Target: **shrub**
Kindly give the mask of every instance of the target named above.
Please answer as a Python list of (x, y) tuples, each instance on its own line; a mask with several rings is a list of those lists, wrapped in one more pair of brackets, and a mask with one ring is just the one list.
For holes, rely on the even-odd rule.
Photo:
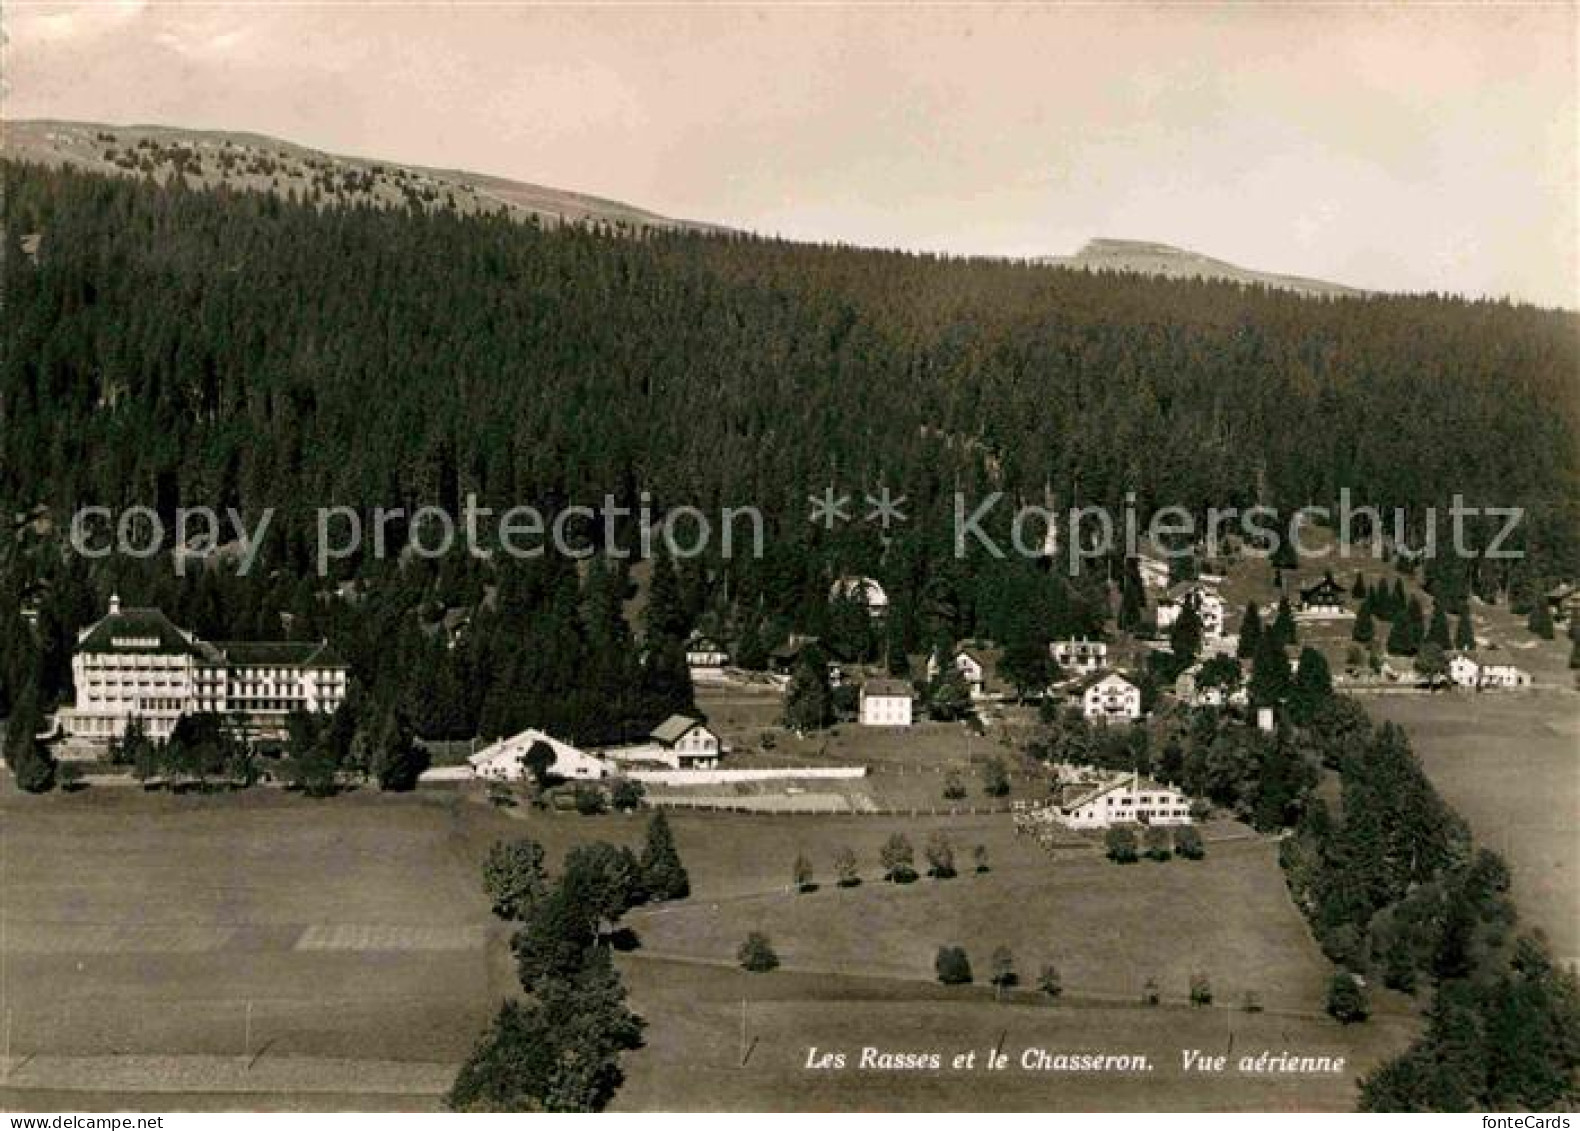
[(1205, 973), (1197, 973), (1191, 974), (1189, 984), (1189, 999), (1194, 1006), (1206, 1006), (1211, 1004), (1213, 997), (1210, 981)]
[(1062, 979), (1057, 967), (1051, 964), (1042, 966), (1038, 979), (1038, 988), (1046, 995), (1051, 998), (1058, 998), (1062, 993)]
[(610, 789), (610, 802), (615, 811), (628, 812), (641, 807), (645, 797), (645, 788), (641, 782), (628, 778), (619, 778), (614, 781)]
[(941, 946), (935, 959), (935, 969), (938, 980), (945, 985), (969, 984), (972, 980), (972, 971), (968, 957), (964, 949), (960, 947)]
[(841, 847), (834, 855), (834, 867), (838, 886), (845, 888), (856, 886), (860, 883), (856, 854), (848, 847)]
[(1143, 841), (1145, 848), (1145, 855), (1150, 859), (1157, 862), (1167, 861), (1172, 855), (1172, 842), (1168, 829), (1160, 826), (1147, 826), (1143, 834)]
[(1332, 978), (1329, 985), (1326, 1004), (1327, 1011), (1341, 1023), (1349, 1024), (1364, 1021), (1370, 1012), (1364, 988), (1359, 980), (1354, 975), (1347, 972), (1338, 972)]
[(930, 834), (924, 850), (929, 867), (929, 874), (936, 879), (945, 879), (954, 877), (956, 873), (953, 847), (946, 834), (940, 830), (936, 830)]
[(1141, 1004), (1148, 1006), (1157, 1006), (1160, 1002), (1160, 992), (1156, 978), (1149, 977), (1144, 984), (1141, 997)]
[(1180, 857), (1191, 860), (1200, 860), (1205, 856), (1204, 843), (1199, 831), (1192, 826), (1179, 826), (1174, 831), (1174, 852)]
[(978, 874), (990, 872), (988, 849), (986, 845), (978, 844), (973, 851), (973, 858), (975, 870)]
[(792, 883), (794, 888), (799, 894), (813, 890), (815, 887), (812, 864), (805, 854), (798, 854), (793, 866)]
[(583, 816), (600, 815), (608, 810), (608, 797), (600, 787), (585, 784), (577, 784), (574, 790), (574, 802), (576, 811)]
[(966, 788), (958, 773), (951, 771), (946, 777), (943, 792), (944, 798), (948, 800), (957, 800), (965, 798), (967, 794)]
[(1137, 841), (1134, 831), (1130, 827), (1122, 825), (1110, 826), (1105, 835), (1105, 844), (1108, 858), (1117, 863), (1124, 864), (1133, 863), (1139, 859)]
[(992, 797), (1001, 797), (1010, 793), (1010, 783), (1007, 770), (1002, 758), (994, 757), (983, 765), (982, 780), (984, 793)]
[(880, 853), (880, 861), (884, 870), (885, 878), (891, 882), (901, 884), (913, 882), (917, 877), (914, 865), (914, 853), (910, 842), (903, 834), (895, 833), (887, 840)]
[(751, 972), (767, 972), (779, 967), (779, 960), (767, 936), (760, 932), (753, 931), (749, 933), (737, 951), (737, 958), (741, 967)]

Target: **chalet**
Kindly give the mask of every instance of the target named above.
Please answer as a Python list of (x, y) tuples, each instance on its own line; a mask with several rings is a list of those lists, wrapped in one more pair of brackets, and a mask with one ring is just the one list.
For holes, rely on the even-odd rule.
[[(967, 686), (973, 699), (980, 699), (985, 695), (987, 672), (983, 660), (965, 649), (960, 649), (955, 652), (952, 663)], [(937, 678), (941, 667), (938, 653), (934, 653), (928, 660), (926, 670), (929, 683)]]
[(491, 781), (517, 781), (528, 777), (527, 754), (535, 744), (543, 743), (553, 752), (553, 761), (546, 771), (551, 777), (567, 780), (598, 780), (608, 775), (610, 768), (605, 762), (539, 730), (530, 728), (511, 737), (498, 740), (473, 754), (468, 760), (475, 778)]
[(1117, 673), (1092, 676), (1080, 685), (1079, 692), (1083, 714), (1088, 720), (1116, 721), (1134, 721), (1142, 716), (1140, 687)]
[(836, 579), (831, 587), (830, 600), (856, 600), (865, 605), (872, 618), (880, 618), (886, 615), (889, 605), (889, 600), (885, 591), (879, 582), (872, 578), (846, 575)]
[(1329, 573), (1314, 585), (1300, 589), (1300, 610), (1303, 614), (1314, 617), (1332, 617), (1341, 616), (1346, 613), (1346, 592)]
[(729, 663), (729, 656), (726, 650), (713, 639), (700, 633), (693, 633), (686, 646), (686, 657), (688, 668), (693, 679), (716, 680), (722, 678), (724, 667)]
[(787, 641), (771, 650), (769, 654), (769, 668), (778, 674), (787, 675), (792, 673), (803, 651), (819, 642), (819, 637), (797, 634), (791, 636)]
[(1546, 599), (1554, 619), (1562, 620), (1572, 617), (1580, 608), (1580, 587), (1567, 583), (1560, 583), (1547, 592)]
[(1448, 662), (1449, 681), (1455, 686), (1473, 690), (1479, 686), (1480, 681), (1481, 667), (1476, 661), (1467, 655), (1461, 653), (1451, 656)]
[(1529, 688), (1532, 684), (1531, 675), (1522, 669), (1510, 664), (1487, 664), (1482, 666), (1478, 686), (1481, 689), (1499, 690)]
[(659, 752), (655, 758), (678, 769), (715, 769), (723, 752), (719, 737), (699, 719), (677, 714), (669, 717), (652, 732), (651, 737)]
[(1202, 665), (1197, 663), (1186, 669), (1175, 681), (1174, 692), (1176, 699), (1189, 706), (1201, 706), (1222, 707), (1228, 704), (1242, 706), (1249, 700), (1243, 683), (1237, 681), (1235, 686), (1229, 687), (1214, 683), (1202, 684), (1200, 680)]
[(1165, 596), (1157, 602), (1156, 616), (1159, 629), (1167, 629), (1176, 621), (1188, 605), (1194, 608), (1202, 626), (1203, 638), (1215, 638), (1223, 634), (1225, 623), (1225, 608), (1223, 599), (1213, 588), (1199, 581), (1186, 581), (1171, 587)]
[(868, 726), (910, 726), (913, 721), (914, 696), (911, 686), (904, 681), (891, 679), (871, 679), (862, 685), (859, 695), (859, 723)]
[(1179, 790), (1133, 774), (1122, 774), (1077, 795), (1060, 805), (1060, 815), (1064, 823), (1074, 828), (1106, 828), (1114, 824), (1187, 825), (1192, 823), (1189, 801)]
[(1107, 666), (1108, 656), (1108, 645), (1102, 641), (1093, 641), (1083, 638), (1054, 641), (1050, 645), (1051, 656), (1061, 669), (1080, 674), (1090, 674), (1101, 670)]

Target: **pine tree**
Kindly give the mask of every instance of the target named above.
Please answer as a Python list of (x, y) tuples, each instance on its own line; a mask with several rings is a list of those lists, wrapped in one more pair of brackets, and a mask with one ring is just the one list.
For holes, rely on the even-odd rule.
[(684, 899), (690, 892), (688, 875), (682, 863), (667, 819), (662, 811), (657, 811), (649, 822), (644, 849), (640, 859), (643, 890), (654, 900)]
[(1468, 604), (1458, 619), (1454, 644), (1460, 651), (1473, 651), (1476, 646), (1476, 641), (1471, 613)]
[(1259, 609), (1255, 602), (1251, 601), (1247, 605), (1241, 621), (1237, 651), (1237, 656), (1241, 659), (1250, 659), (1255, 655), (1263, 629)]
[(1276, 640), (1273, 631), (1261, 635), (1252, 663), (1252, 669), (1248, 684), (1248, 692), (1253, 706), (1262, 707), (1279, 705), (1288, 693), (1290, 684), (1290, 671), (1288, 659), (1283, 648)]
[(1426, 636), (1427, 641), (1435, 644), (1445, 651), (1453, 647), (1446, 609), (1441, 602), (1435, 602), (1429, 629)]
[(1287, 597), (1281, 597), (1278, 605), (1276, 618), (1271, 631), (1275, 640), (1283, 647), (1291, 647), (1298, 642), (1297, 630), (1293, 612)]
[(1351, 592), (1352, 598), (1358, 602), (1363, 601), (1368, 597), (1369, 590), (1366, 583), (1365, 576), (1362, 572), (1357, 571)]
[(1316, 718), (1318, 713), (1332, 699), (1333, 689), (1330, 668), (1324, 656), (1319, 650), (1308, 646), (1301, 651), (1290, 696), (1290, 707), (1291, 715), (1297, 724), (1306, 725)]
[(1549, 640), (1554, 638), (1554, 625), (1546, 598), (1538, 594), (1534, 601), (1527, 619), (1527, 627), (1533, 634), (1542, 639)]
[(1375, 628), (1373, 618), (1371, 602), (1368, 600), (1361, 605), (1352, 630), (1352, 639), (1358, 643), (1367, 644), (1372, 643), (1375, 637)]

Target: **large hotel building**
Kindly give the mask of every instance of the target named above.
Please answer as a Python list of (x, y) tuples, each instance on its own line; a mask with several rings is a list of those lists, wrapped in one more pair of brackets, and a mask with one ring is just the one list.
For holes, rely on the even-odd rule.
[(243, 717), (249, 729), (260, 734), (281, 734), (291, 711), (333, 712), (346, 696), (348, 666), (326, 642), (208, 642), (175, 625), (157, 608), (122, 608), (117, 597), (111, 598), (107, 616), (81, 631), (72, 663), (77, 702), (56, 717), (68, 745), (104, 746), (123, 733), (130, 718), (138, 717), (150, 738), (166, 740), (182, 715), (204, 712)]

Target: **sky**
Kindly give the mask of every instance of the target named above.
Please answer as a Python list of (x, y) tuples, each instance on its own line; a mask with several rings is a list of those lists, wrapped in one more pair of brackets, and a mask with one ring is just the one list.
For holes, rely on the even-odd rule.
[(1247, 266), (1385, 290), (1444, 291), (1580, 308), (1579, 5), (1255, 4), (912, 5), (832, 3), (785, 5), (287, 2), (214, 4), (121, 0), (56, 5), (6, 0), (3, 116), (255, 131), (337, 153), (482, 172), (614, 198), (662, 213), (797, 238), (964, 253), (1023, 256), (1069, 254), (1099, 235), (1169, 242)]

